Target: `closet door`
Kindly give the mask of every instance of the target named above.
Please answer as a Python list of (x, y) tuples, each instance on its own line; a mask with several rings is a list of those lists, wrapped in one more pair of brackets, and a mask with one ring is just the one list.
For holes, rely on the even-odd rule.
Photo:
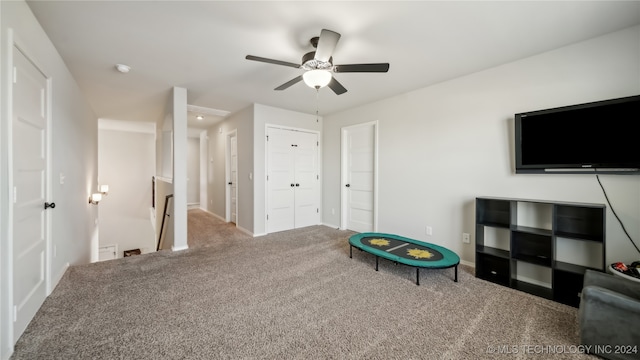
[(319, 207), (318, 134), (299, 131), (269, 128), (267, 132), (268, 137), (267, 144), (267, 233), (275, 232), (313, 225), (317, 225), (319, 221)]
[(318, 135), (314, 133), (297, 132), (295, 139), (294, 149), (295, 203), (295, 228), (319, 224), (319, 201), (318, 197), (319, 193), (318, 156)]
[(295, 225), (295, 209), (294, 207), (295, 183), (293, 141), (293, 132), (285, 130), (269, 128), (267, 133), (268, 137), (267, 146), (267, 199), (268, 205), (267, 212), (267, 232), (274, 232), (293, 229)]

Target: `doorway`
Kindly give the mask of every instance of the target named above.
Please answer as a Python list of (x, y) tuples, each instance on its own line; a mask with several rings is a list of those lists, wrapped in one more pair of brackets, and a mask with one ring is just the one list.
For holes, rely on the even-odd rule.
[(341, 140), (342, 144), (341, 162), (342, 172), (341, 213), (341, 229), (347, 229), (359, 232), (368, 232), (377, 231), (377, 179), (378, 139), (378, 125), (376, 121), (342, 128)]

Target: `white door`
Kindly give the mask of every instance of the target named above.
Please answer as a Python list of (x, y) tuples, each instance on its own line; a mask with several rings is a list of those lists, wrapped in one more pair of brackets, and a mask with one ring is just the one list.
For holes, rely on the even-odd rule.
[(318, 135), (314, 133), (296, 132), (293, 150), (294, 154), (294, 168), (295, 186), (294, 190), (295, 208), (295, 228), (319, 224), (319, 209), (318, 205), (319, 201), (318, 196), (319, 192), (318, 165)]
[(292, 150), (293, 146), (293, 132), (286, 130), (269, 128), (268, 131), (267, 151), (268, 155), (267, 168), (267, 201), (268, 205), (267, 214), (267, 232), (274, 232), (292, 229), (295, 227), (295, 191), (294, 154)]
[(376, 137), (376, 123), (370, 123), (361, 125), (344, 128), (342, 133), (343, 139), (343, 150), (342, 159), (343, 163), (342, 222), (342, 228), (348, 229), (359, 232), (368, 232), (375, 231), (375, 191)]
[(284, 129), (269, 128), (267, 132), (268, 136), (267, 149), (267, 232), (275, 232), (319, 224), (319, 195), (318, 134)]
[(46, 78), (18, 49), (14, 48), (15, 73), (13, 91), (13, 174), (14, 194), (13, 217), (13, 301), (16, 320), (14, 324), (14, 339), (18, 339), (45, 299), (46, 295), (47, 248), (46, 237), (48, 224), (44, 205), (47, 198), (47, 116), (47, 103), (48, 99)]
[(237, 171), (238, 167), (237, 160), (237, 137), (234, 133), (234, 135), (230, 137), (230, 183), (229, 181), (230, 189), (230, 222), (237, 224), (237, 184), (238, 180)]

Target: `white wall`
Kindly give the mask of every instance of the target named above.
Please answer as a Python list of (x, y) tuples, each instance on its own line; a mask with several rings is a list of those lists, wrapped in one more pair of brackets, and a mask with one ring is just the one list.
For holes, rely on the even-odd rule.
[[(456, 252), (467, 262), (474, 262), (474, 241), (469, 245), (461, 243), (461, 233), (466, 232), (474, 236), (475, 196), (494, 196), (599, 203), (606, 203), (594, 175), (516, 175), (514, 171), (513, 118), (516, 113), (640, 94), (640, 26), (628, 29), (456, 79), (325, 117), (324, 130), (324, 166), (323, 223), (340, 224), (340, 129), (344, 126), (379, 120), (379, 231), (394, 233), (446, 246)], [(640, 176), (602, 175), (601, 179), (616, 210), (632, 237), (640, 244)], [(609, 208), (607, 212), (607, 262), (637, 260), (639, 255), (625, 237)], [(433, 226), (433, 236), (425, 236), (426, 225)], [(416, 69), (416, 76), (430, 69)]]
[[(11, 246), (9, 212), (9, 160), (7, 156), (9, 143), (10, 105), (12, 50), (13, 45), (11, 37), (51, 80), (52, 142), (52, 192), (50, 199), (56, 202), (56, 208), (52, 211), (51, 246), (51, 289), (55, 286), (69, 265), (89, 263), (91, 255), (91, 240), (97, 238), (97, 207), (88, 203), (88, 196), (97, 189), (97, 119), (57, 51), (40, 26), (24, 1), (0, 1), (0, 118), (0, 268), (0, 358), (6, 359), (12, 351), (14, 342), (12, 336), (11, 307), (12, 269), (10, 263)], [(59, 179), (64, 176), (64, 185)]]
[(150, 209), (152, 205), (152, 178), (155, 174), (155, 128), (153, 123), (148, 123), (147, 131), (133, 131), (111, 130), (103, 128), (103, 120), (101, 119), (98, 139), (99, 145), (99, 183), (109, 185), (109, 194), (99, 203), (100, 246), (118, 244), (118, 257), (123, 257), (123, 251), (140, 248), (143, 253), (155, 252), (155, 235), (150, 220)]
[(200, 138), (188, 137), (187, 142), (187, 205), (195, 204), (199, 204), (200, 200)]

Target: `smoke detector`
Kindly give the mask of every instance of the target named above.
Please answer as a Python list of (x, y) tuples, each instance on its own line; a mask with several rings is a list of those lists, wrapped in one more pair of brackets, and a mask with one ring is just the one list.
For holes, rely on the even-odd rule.
[(127, 65), (123, 64), (116, 64), (116, 66), (115, 66), (118, 71), (122, 73), (128, 73), (131, 69), (131, 67)]

